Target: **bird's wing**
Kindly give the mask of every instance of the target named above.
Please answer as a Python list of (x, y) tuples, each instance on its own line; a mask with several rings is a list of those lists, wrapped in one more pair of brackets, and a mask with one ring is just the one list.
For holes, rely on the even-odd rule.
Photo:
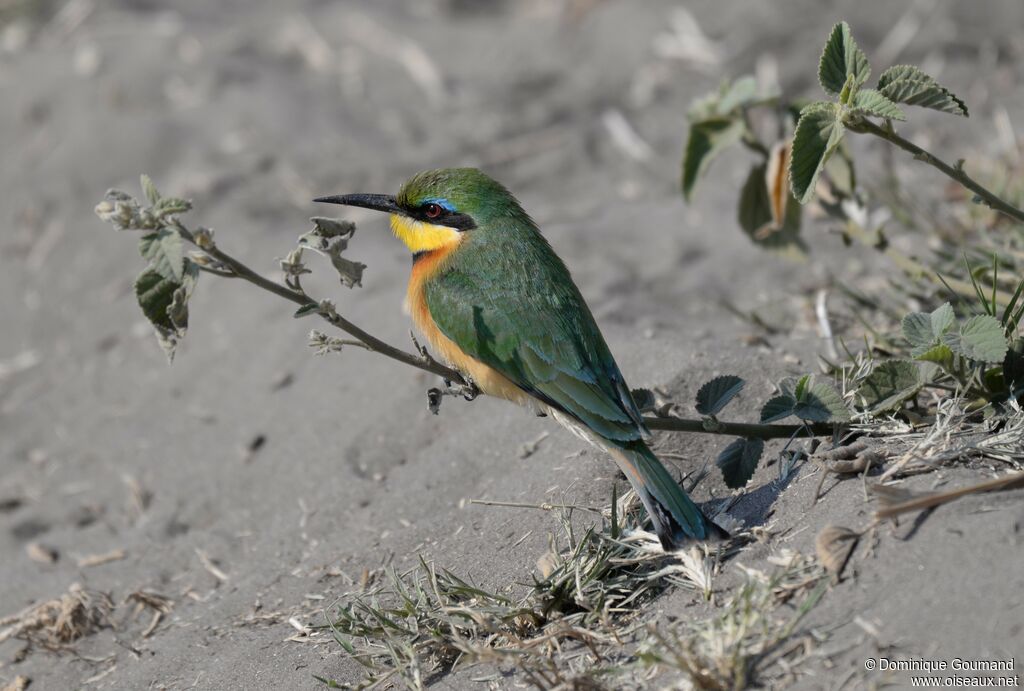
[(474, 262), (460, 261), (428, 280), (424, 287), (428, 310), (437, 327), (468, 355), (492, 367), (528, 393), (576, 419), (606, 439), (623, 442), (648, 436), (641, 416), (617, 366), (589, 310), (564, 265), (545, 244), (539, 253), (480, 257)]

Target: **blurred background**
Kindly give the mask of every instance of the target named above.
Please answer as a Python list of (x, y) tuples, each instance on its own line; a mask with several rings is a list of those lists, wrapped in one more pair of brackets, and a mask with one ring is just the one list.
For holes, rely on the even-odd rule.
[[(678, 192), (688, 104), (726, 78), (749, 74), (791, 96), (817, 96), (816, 63), (831, 25), (845, 18), (876, 66), (918, 63), (971, 104), (970, 120), (914, 112), (913, 138), (951, 159), (1014, 149), (1024, 107), (1024, 6), (1017, 0), (966, 3), (920, 0), (905, 3), (573, 0), (373, 2), (82, 0), (0, 0), (0, 537), (0, 617), (64, 592), (74, 583), (112, 594), (121, 626), (78, 642), (79, 656), (21, 655), (18, 641), (0, 643), (0, 676), (29, 675), (43, 688), (76, 688), (86, 681), (111, 688), (306, 688), (315, 674), (353, 675), (332, 643), (286, 644), (289, 616), (309, 612), (382, 561), (413, 559), (422, 551), (456, 565), (479, 564), (474, 573), (483, 582), (527, 580), (545, 540), (545, 517), (466, 507), (468, 497), (534, 500), (568, 491), (593, 503), (609, 497), (614, 469), (599, 454), (580, 452), (575, 439), (498, 401), (446, 402), (438, 418), (426, 412), (427, 376), (358, 349), (319, 359), (305, 345), (309, 321), (293, 322), (289, 306), (248, 286), (203, 275), (192, 303), (192, 327), (170, 368), (136, 306), (131, 283), (142, 266), (133, 241), (102, 224), (91, 210), (111, 186), (138, 194), (138, 174), (147, 172), (163, 192), (195, 202), (186, 222), (212, 227), (221, 247), (271, 277), (312, 214), (333, 213), (309, 202), (315, 196), (353, 192), (393, 193), (413, 172), (432, 167), (480, 166), (514, 191), (573, 270), (632, 386), (667, 385), (681, 395), (722, 369), (752, 378), (759, 394), (790, 364), (811, 362), (818, 345), (808, 302), (837, 273), (853, 279), (864, 262), (811, 222), (803, 229), (814, 258), (801, 267), (749, 245), (736, 226), (735, 199), (748, 167), (742, 150), (723, 155), (687, 207)], [(393, 344), (412, 347), (401, 306), (410, 259), (380, 217), (344, 210), (360, 227), (347, 255), (369, 265), (361, 288), (348, 290), (312, 259), (311, 293), (334, 299), (341, 313)], [(175, 604), (153, 631), (118, 603), (141, 588), (161, 593)], [(748, 326), (722, 305), (773, 306), (783, 328), (751, 345)], [(698, 459), (712, 452), (709, 440), (684, 439), (679, 452)], [(922, 171), (916, 189), (927, 196), (941, 181)], [(525, 456), (519, 449), (550, 429), (551, 435)]]

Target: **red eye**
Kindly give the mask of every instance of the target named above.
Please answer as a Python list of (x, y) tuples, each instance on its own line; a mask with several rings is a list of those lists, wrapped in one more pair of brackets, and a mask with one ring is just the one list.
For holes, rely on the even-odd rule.
[(426, 217), (433, 219), (439, 217), (443, 211), (441, 206), (434, 203), (430, 203), (424, 206), (424, 213)]

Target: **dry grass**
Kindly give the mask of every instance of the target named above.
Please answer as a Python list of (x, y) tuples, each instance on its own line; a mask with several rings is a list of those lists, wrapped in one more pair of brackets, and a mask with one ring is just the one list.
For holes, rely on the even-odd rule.
[(390, 569), (381, 585), (344, 595), (325, 627), (365, 673), (362, 682), (350, 687), (320, 678), (331, 687), (366, 688), (396, 683), (420, 689), (458, 670), (482, 663), (512, 670), (537, 688), (617, 688), (629, 678), (659, 674), (667, 670), (699, 681), (712, 666), (721, 679), (739, 679), (770, 663), (771, 654), (792, 632), (799, 617), (816, 602), (820, 590), (795, 619), (779, 624), (772, 619), (774, 611), (798, 592), (819, 582), (825, 571), (792, 554), (771, 577), (747, 570), (743, 585), (719, 616), (694, 624), (666, 628), (643, 621), (650, 602), (672, 585), (696, 590), (704, 601), (714, 602), (713, 580), (729, 546), (712, 553), (705, 545), (672, 554), (663, 553), (655, 536), (636, 527), (634, 495), (612, 503), (600, 525), (577, 532), (569, 509), (561, 512), (560, 542), (552, 535), (550, 548), (538, 561), (538, 575), (521, 596), (487, 590), (425, 560), (403, 574)]
[(59, 597), (29, 608), (18, 614), (0, 619), (0, 626), (8, 627), (0, 632), (0, 643), (12, 638), (18, 638), (51, 650), (62, 650), (75, 641), (98, 630), (112, 626), (111, 617), (114, 605), (108, 594), (88, 590), (76, 583), (70, 586), (67, 592)]
[[(795, 667), (809, 655), (819, 634), (797, 630), (801, 620), (818, 602), (829, 584), (821, 568), (795, 552), (785, 552), (771, 560), (776, 565), (772, 573), (741, 567), (745, 578), (720, 613), (705, 620), (686, 623), (664, 630), (651, 626), (650, 637), (639, 647), (638, 658), (642, 663), (681, 674), (694, 688), (712, 691), (733, 691), (768, 682), (772, 678), (792, 674)], [(788, 612), (788, 616), (780, 616), (780, 610), (798, 598), (798, 604)]]

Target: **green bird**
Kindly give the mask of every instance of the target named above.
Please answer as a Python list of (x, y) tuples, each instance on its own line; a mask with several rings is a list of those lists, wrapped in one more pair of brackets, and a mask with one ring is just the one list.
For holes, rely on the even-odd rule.
[(649, 431), (592, 314), (565, 265), (512, 194), (498, 182), (475, 168), (426, 170), (408, 179), (397, 195), (351, 194), (318, 198), (314, 201), (369, 208), (389, 213), (392, 231), (411, 249), (413, 260), (406, 305), (415, 323), (437, 355), (472, 381), (482, 392), (528, 406), (549, 416), (590, 442), (609, 452), (641, 498), (664, 549), (675, 549), (690, 539), (704, 540), (722, 531), (705, 517), (648, 447)]

